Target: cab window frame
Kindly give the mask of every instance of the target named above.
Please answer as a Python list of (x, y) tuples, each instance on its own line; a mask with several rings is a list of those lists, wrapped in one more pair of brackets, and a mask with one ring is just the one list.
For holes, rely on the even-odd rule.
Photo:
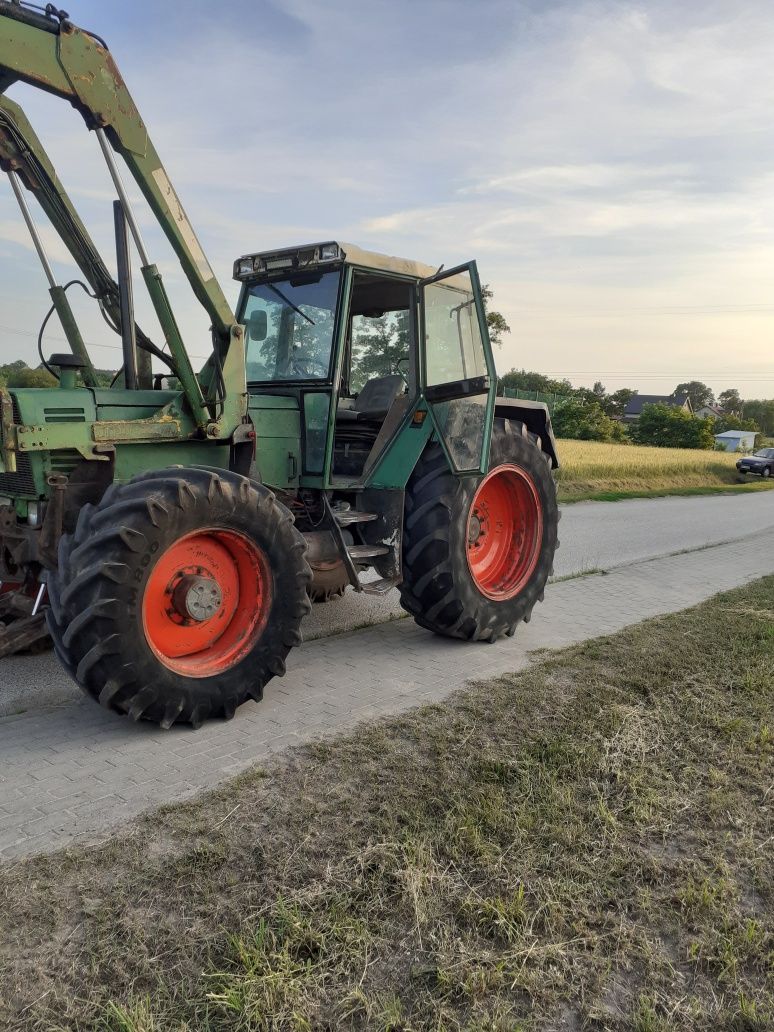
[(323, 276), (335, 274), (338, 278), (336, 288), (335, 304), (332, 310), (333, 318), (326, 376), (264, 379), (250, 379), (248, 375), (249, 352), (250, 346), (249, 332), (245, 332), (245, 373), (248, 392), (272, 391), (278, 388), (289, 389), (310, 387), (329, 390), (333, 388), (337, 365), (337, 347), (344, 289), (345, 271), (344, 265), (338, 264), (332, 267), (311, 270), (291, 276), (284, 272), (268, 277), (264, 277), (244, 283), (238, 303), (237, 314), (237, 322), (246, 326), (245, 317), (250, 297), (254, 288), (266, 285), (276, 285), (280, 287), (282, 283), (306, 280), (310, 282), (322, 280)]

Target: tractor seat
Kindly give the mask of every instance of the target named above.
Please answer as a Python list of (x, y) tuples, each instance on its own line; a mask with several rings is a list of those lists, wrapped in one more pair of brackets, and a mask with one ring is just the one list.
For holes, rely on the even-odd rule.
[(383, 420), (396, 398), (404, 391), (405, 382), (400, 375), (394, 374), (374, 378), (366, 382), (356, 398), (352, 408), (339, 408), (337, 412), (337, 421), (342, 423), (349, 422), (379, 422)]

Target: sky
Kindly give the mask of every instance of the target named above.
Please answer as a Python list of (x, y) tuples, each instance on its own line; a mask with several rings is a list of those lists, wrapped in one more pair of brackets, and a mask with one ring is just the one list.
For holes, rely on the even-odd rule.
[[(774, 7), (765, 0), (639, 2), (587, 0), (224, 0), (69, 0), (69, 15), (107, 40), (229, 300), (236, 300), (232, 260), (247, 252), (333, 238), (447, 267), (474, 257), (512, 331), (496, 356), (499, 372), (522, 366), (584, 385), (631, 386), (643, 393), (670, 393), (680, 380), (703, 379), (717, 392), (735, 386), (746, 397), (774, 397)], [(96, 241), (113, 267), (111, 188), (95, 138), (70, 106), (18, 84), (8, 94), (22, 103)], [(0, 181), (0, 361), (21, 357), (36, 365), (35, 338), (48, 304), (46, 285), (7, 183)], [(209, 323), (188, 289), (163, 236), (137, 197), (147, 248), (164, 272), (192, 354), (207, 356)], [(117, 366), (120, 345), (84, 300), (73, 300), (98, 366)], [(58, 276), (69, 280), (74, 271), (59, 240), (45, 234)], [(61, 329), (52, 321), (44, 351), (61, 350)], [(139, 321), (152, 331), (153, 320), (137, 286)]]

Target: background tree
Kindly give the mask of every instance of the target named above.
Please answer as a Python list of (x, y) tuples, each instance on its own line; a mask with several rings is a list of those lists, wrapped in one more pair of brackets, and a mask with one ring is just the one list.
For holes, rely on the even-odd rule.
[(8, 385), (9, 379), (15, 373), (20, 370), (29, 368), (24, 360), (16, 360), (11, 362), (0, 365), (0, 387), (4, 387)]
[(102, 388), (109, 388), (111, 384), (116, 376), (117, 371), (115, 370), (95, 369), (95, 374), (98, 386)]
[(41, 367), (34, 369), (24, 366), (9, 373), (7, 380), (7, 387), (12, 388), (49, 387), (56, 386), (57, 382), (56, 378), (49, 373), (46, 369)]
[(741, 407), (740, 416), (745, 419), (751, 419), (759, 426), (762, 433), (768, 437), (774, 437), (774, 399), (763, 399), (761, 400), (743, 400)]
[(742, 402), (738, 389), (730, 388), (721, 392), (718, 397), (718, 403), (726, 414), (735, 414), (739, 412), (741, 408)]
[(629, 402), (638, 392), (636, 390), (628, 388), (621, 388), (608, 397), (608, 408), (609, 414), (622, 417)]
[[(49, 387), (56, 384), (56, 380), (40, 365), (36, 368), (30, 368), (24, 360), (16, 360), (12, 362), (0, 365), (0, 387)], [(99, 387), (109, 387), (115, 375), (115, 370), (109, 370), (95, 369)]]
[(550, 394), (557, 394), (573, 396), (575, 389), (568, 379), (556, 380), (534, 371), (512, 369), (500, 378), (500, 393), (505, 388)]
[(560, 438), (605, 441), (622, 441), (627, 439), (626, 428), (620, 423), (610, 418), (598, 402), (575, 397), (562, 401), (555, 406), (552, 418), (552, 422), (555, 434)]
[(689, 398), (694, 411), (707, 405), (714, 404), (714, 394), (709, 386), (699, 381), (695, 380), (678, 384), (672, 394), (673, 398), (679, 395), (687, 395)]
[(682, 409), (660, 404), (645, 405), (640, 417), (630, 430), (631, 437), (636, 443), (660, 447), (666, 447), (700, 449), (710, 449), (714, 447), (714, 420), (707, 418), (699, 418)]
[(504, 317), (500, 312), (494, 310), (490, 310), (489, 303), (493, 297), (493, 292), (488, 285), (482, 285), (482, 297), (484, 304), (490, 340), (493, 346), (500, 347), (502, 344), (502, 339), (504, 335), (511, 332), (510, 327)]
[(722, 433), (731, 430), (750, 430), (759, 433), (760, 429), (759, 425), (752, 419), (743, 419), (733, 413), (729, 413), (719, 417), (714, 420), (713, 430), (715, 434)]

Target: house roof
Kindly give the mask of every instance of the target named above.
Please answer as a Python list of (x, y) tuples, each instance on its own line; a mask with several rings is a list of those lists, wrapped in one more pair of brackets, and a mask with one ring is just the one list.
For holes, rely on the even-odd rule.
[(750, 430), (730, 430), (713, 436), (717, 439), (740, 439), (751, 436), (756, 437), (756, 431)]
[(631, 398), (627, 404), (624, 412), (624, 416), (640, 416), (645, 405), (659, 404), (681, 408), (685, 406), (688, 396), (684, 394), (680, 394), (675, 396), (666, 396), (635, 394)]
[(697, 410), (698, 412), (707, 411), (711, 412), (717, 416), (721, 416), (724, 415), (724, 410), (720, 406), (712, 404), (702, 406)]

